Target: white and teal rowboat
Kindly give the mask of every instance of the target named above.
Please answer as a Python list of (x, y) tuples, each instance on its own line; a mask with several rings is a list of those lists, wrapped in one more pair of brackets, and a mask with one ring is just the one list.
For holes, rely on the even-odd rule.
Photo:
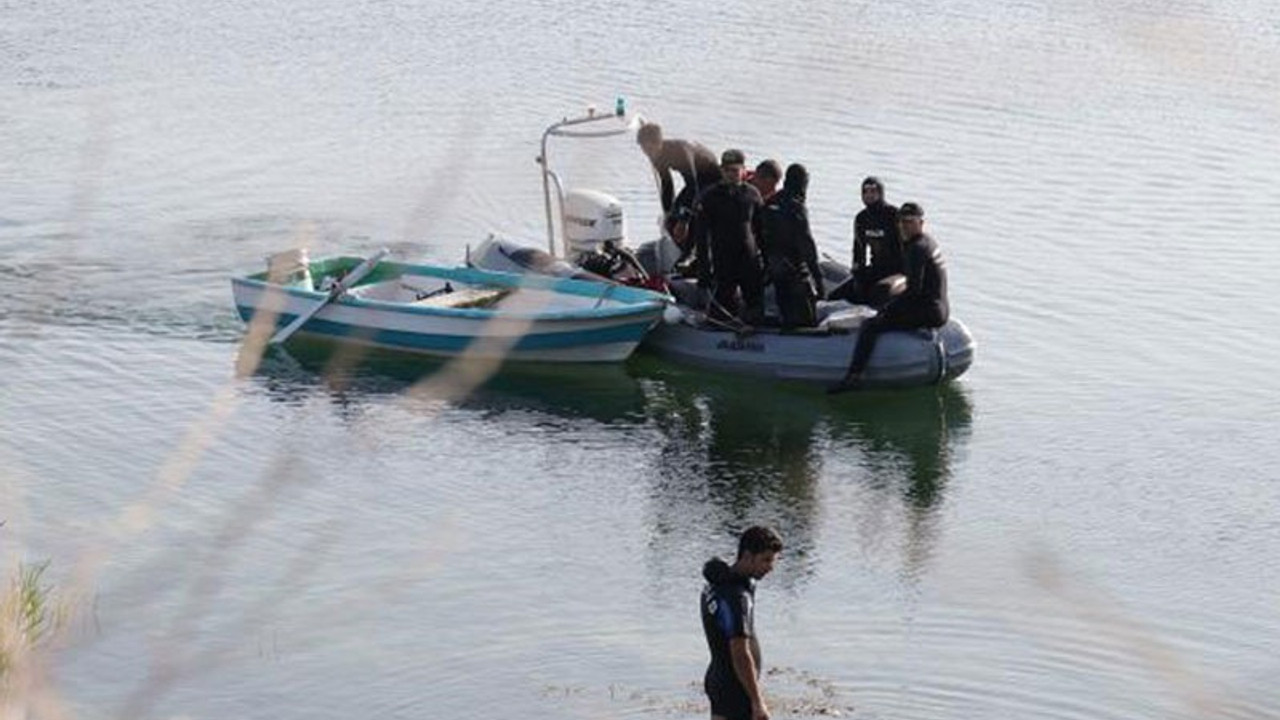
[(238, 313), (249, 324), (257, 317), (279, 329), (313, 312), (297, 329), (299, 333), (349, 343), (438, 356), (499, 357), (508, 360), (560, 362), (618, 362), (627, 358), (661, 317), (666, 299), (658, 293), (624, 286), (542, 276), (384, 261), (316, 312), (317, 306), (327, 301), (330, 293), (320, 289), (360, 267), (361, 257), (339, 257), (306, 262), (302, 280), (291, 284), (271, 282), (267, 272), (232, 278), (232, 289)]

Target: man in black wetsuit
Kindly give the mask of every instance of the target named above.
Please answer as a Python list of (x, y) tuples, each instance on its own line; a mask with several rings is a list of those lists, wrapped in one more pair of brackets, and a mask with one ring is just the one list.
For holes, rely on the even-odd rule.
[(704, 565), (703, 575), (707, 582), (700, 599), (702, 623), (711, 658), (704, 680), (704, 689), (710, 701), (712, 720), (769, 720), (769, 711), (760, 686), (761, 651), (754, 627), (754, 595), (756, 582), (772, 570), (783, 543), (777, 532), (767, 527), (753, 526), (742, 533), (739, 539), (737, 557), (732, 566), (719, 558), (713, 558)]
[[(696, 204), (690, 234), (695, 249), (699, 287), (711, 290), (713, 299), (712, 316), (727, 320), (736, 320), (749, 323), (757, 321), (763, 315), (763, 269), (754, 231), (756, 216), (762, 206), (760, 194), (753, 186), (743, 181), (745, 157), (740, 150), (731, 149), (724, 152), (721, 159), (722, 180), (704, 193)], [(738, 302), (739, 292), (745, 309)]]
[(936, 241), (923, 232), (923, 209), (915, 203), (905, 203), (898, 211), (899, 227), (904, 241), (904, 257), (907, 286), (905, 292), (892, 300), (875, 316), (862, 323), (849, 369), (841, 382), (830, 388), (831, 393), (858, 387), (879, 335), (890, 330), (940, 327), (948, 322), (949, 314), (946, 265)]
[(764, 256), (767, 276), (774, 286), (783, 329), (815, 326), (816, 322), (815, 302), (824, 294), (823, 281), (814, 240), (811, 233), (805, 202), (809, 177), (806, 168), (800, 164), (792, 164), (787, 168), (784, 188), (766, 202), (758, 224), (761, 249)]
[[(689, 253), (686, 236), (693, 206), (700, 194), (717, 183), (721, 177), (720, 169), (712, 152), (701, 144), (677, 139), (664, 139), (661, 127), (657, 124), (645, 123), (637, 130), (637, 142), (651, 162), (661, 184), (661, 202), (664, 215), (664, 227), (682, 249), (682, 256)], [(674, 174), (680, 174), (684, 186), (678, 195), (674, 191)]]
[(903, 273), (903, 255), (897, 219), (897, 208), (885, 201), (883, 183), (872, 175), (864, 180), (861, 187), (861, 196), (865, 207), (855, 216), (852, 261), (852, 282), (841, 286), (833, 293), (833, 297), (857, 303), (882, 304), (888, 299), (876, 292), (876, 284), (888, 276)]

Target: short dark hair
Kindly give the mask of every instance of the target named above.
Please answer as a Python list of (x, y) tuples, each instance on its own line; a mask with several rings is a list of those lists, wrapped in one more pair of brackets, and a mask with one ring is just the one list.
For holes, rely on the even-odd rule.
[(722, 167), (732, 165), (745, 165), (745, 154), (740, 150), (735, 148), (725, 149), (721, 156), (720, 164)]
[(776, 180), (782, 179), (782, 170), (780, 165), (776, 160), (770, 159), (766, 159), (758, 164), (754, 171), (757, 176), (771, 177)]
[(663, 138), (662, 128), (659, 124), (653, 123), (643, 123), (637, 131), (636, 139), (638, 144), (645, 144), (651, 142), (662, 142)]
[(738, 546), (738, 557), (748, 553), (757, 554), (765, 552), (780, 552), (783, 548), (783, 541), (778, 532), (769, 527), (756, 525), (748, 528), (740, 535)]

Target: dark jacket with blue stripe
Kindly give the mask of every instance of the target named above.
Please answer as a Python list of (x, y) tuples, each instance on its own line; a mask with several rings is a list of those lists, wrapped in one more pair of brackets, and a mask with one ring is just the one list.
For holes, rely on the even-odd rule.
[(754, 580), (735, 574), (726, 562), (717, 557), (704, 564), (703, 575), (707, 582), (701, 596), (701, 618), (711, 657), (705, 680), (706, 691), (711, 694), (746, 700), (746, 692), (734, 673), (729, 647), (730, 638), (746, 637), (758, 672), (761, 665), (760, 647), (754, 633)]

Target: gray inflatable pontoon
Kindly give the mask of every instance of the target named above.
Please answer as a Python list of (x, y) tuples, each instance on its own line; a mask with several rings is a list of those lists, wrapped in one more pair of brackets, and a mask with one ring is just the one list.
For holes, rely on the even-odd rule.
[[(663, 322), (651, 330), (642, 341), (641, 350), (686, 363), (734, 373), (784, 380), (815, 382), (830, 385), (842, 381), (851, 359), (861, 323), (876, 313), (870, 308), (839, 301), (819, 303), (820, 326), (791, 332), (770, 328), (735, 328), (708, 320), (704, 314), (680, 303), (667, 310)], [(966, 326), (954, 318), (941, 328), (887, 332), (879, 337), (862, 380), (863, 387), (897, 387), (936, 384), (962, 375), (973, 362), (975, 343)], [(686, 280), (673, 280), (673, 290), (684, 296), (682, 284), (692, 284)]]
[[(682, 363), (728, 372), (781, 380), (793, 380), (831, 385), (843, 379), (851, 359), (861, 323), (876, 313), (870, 307), (839, 301), (819, 302), (819, 327), (787, 332), (775, 328), (732, 325), (711, 319), (695, 308), (705, 303), (693, 280), (669, 278), (673, 301), (658, 324), (644, 337), (640, 349)], [(939, 329), (885, 332), (878, 340), (862, 380), (864, 388), (933, 385), (962, 375), (972, 363), (976, 344), (964, 324), (954, 318)], [(480, 245), (469, 260), (479, 267), (510, 272), (535, 272), (583, 276), (581, 269), (550, 257), (547, 253), (516, 244), (508, 239), (493, 236)], [(840, 268), (823, 268), (834, 276), (828, 279), (837, 281)]]

